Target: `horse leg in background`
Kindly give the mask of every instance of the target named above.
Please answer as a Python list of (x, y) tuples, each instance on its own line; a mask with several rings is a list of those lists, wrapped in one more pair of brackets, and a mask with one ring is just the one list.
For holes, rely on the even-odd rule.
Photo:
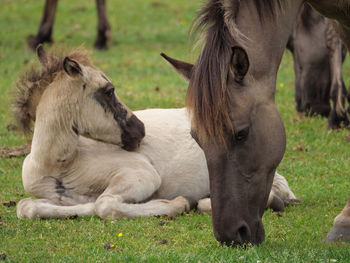
[(29, 35), (28, 38), (28, 46), (33, 50), (35, 50), (38, 45), (38, 44), (46, 42), (50, 43), (53, 41), (52, 38), (52, 32), (55, 16), (57, 5), (58, 0), (46, 0), (42, 20), (40, 24), (39, 29), (37, 35)]
[[(294, 194), (289, 187), (287, 180), (282, 176), (276, 172), (274, 178), (273, 183), (266, 207), (271, 209), (276, 212), (280, 211), (284, 211), (284, 207), (289, 204), (301, 202), (296, 198)], [(211, 213), (211, 205), (210, 198), (205, 198), (198, 201), (197, 209), (201, 212)]]
[[(138, 171), (131, 169), (125, 169), (113, 178), (107, 188), (99, 198), (95, 201), (95, 208), (96, 214), (102, 218), (112, 217), (116, 219), (121, 218), (126, 218), (143, 217), (155, 215), (166, 215), (171, 216), (182, 213), (189, 210), (189, 203), (187, 199), (181, 196), (178, 197), (172, 200), (159, 199), (150, 200), (154, 194), (160, 186), (161, 180), (157, 172), (155, 171), (146, 171), (146, 169)], [(151, 200), (144, 203), (139, 203), (144, 201)]]
[(334, 220), (334, 224), (332, 228), (327, 235), (325, 239), (326, 242), (343, 241), (350, 241), (350, 198), (342, 211)]
[(331, 79), (331, 83), (330, 96), (332, 100), (333, 104), (332, 109), (330, 113), (328, 123), (329, 127), (333, 129), (340, 128), (343, 123), (344, 127), (349, 125), (349, 119), (348, 121), (345, 105), (346, 93), (346, 89), (343, 78), (342, 73), (342, 64), (344, 59), (343, 52), (343, 45), (341, 40), (331, 22), (327, 19), (328, 26), (326, 34), (326, 38), (327, 48), (329, 52), (330, 61)]
[(106, 5), (106, 1), (104, 0), (96, 0), (97, 9), (98, 15), (98, 32), (96, 41), (94, 45), (95, 49), (106, 49), (107, 47), (107, 42), (109, 38), (110, 30), (110, 25), (108, 21), (107, 14)]
[(27, 198), (20, 201), (17, 206), (17, 218), (27, 218), (31, 219), (38, 218), (46, 219), (51, 218), (65, 218), (75, 216), (90, 216), (94, 215), (95, 211), (95, 204), (92, 202), (88, 203), (69, 206), (56, 205), (54, 202), (48, 199), (41, 199), (35, 200)]

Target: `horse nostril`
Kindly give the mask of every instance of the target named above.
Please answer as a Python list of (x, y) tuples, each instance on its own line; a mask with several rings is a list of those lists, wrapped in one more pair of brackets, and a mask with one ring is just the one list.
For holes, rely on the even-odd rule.
[(250, 230), (247, 224), (242, 224), (238, 229), (236, 233), (237, 233), (237, 239), (241, 241), (240, 243), (244, 243), (252, 241), (251, 240), (251, 235)]
[(255, 239), (253, 240), (252, 241), (251, 231), (247, 223), (243, 222), (239, 224), (238, 223), (238, 227), (230, 226), (232, 227), (220, 228), (218, 232), (214, 232), (215, 235), (217, 240), (221, 243), (225, 245), (234, 247), (237, 246), (243, 246), (248, 243), (255, 243)]

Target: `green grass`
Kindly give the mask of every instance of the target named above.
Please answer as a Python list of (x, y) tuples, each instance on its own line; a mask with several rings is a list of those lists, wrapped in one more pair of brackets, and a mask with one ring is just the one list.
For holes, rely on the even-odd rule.
[[(350, 178), (349, 143), (343, 138), (349, 134), (349, 130), (327, 131), (327, 120), (320, 118), (307, 118), (296, 113), (294, 103), (294, 77), (291, 54), (287, 52), (284, 57), (278, 77), (276, 102), (283, 118), (287, 133), (287, 150), (278, 171), (288, 179), (292, 189), (302, 201), (300, 205), (287, 208), (281, 217), (268, 210), (264, 216), (266, 240), (261, 246), (251, 246), (246, 249), (222, 247), (215, 241), (212, 231), (210, 216), (194, 212), (174, 218), (145, 218), (113, 221), (90, 217), (62, 220), (17, 220), (15, 207), (0, 206), (0, 253), (6, 253), (9, 262), (160, 262), (259, 262), (331, 262), (332, 258), (340, 262), (350, 262), (350, 248), (348, 244), (324, 244), (322, 240), (331, 226), (334, 218), (344, 206), (349, 194)], [(175, 0), (171, 1), (139, 0), (125, 1), (108, 1), (108, 13), (112, 27), (112, 40), (108, 51), (100, 52), (93, 51), (94, 62), (112, 79), (119, 97), (133, 109), (157, 107), (183, 107), (187, 85), (163, 60), (158, 54), (162, 51), (177, 58), (193, 62), (199, 50), (193, 52), (188, 41), (188, 29), (202, 1)], [(19, 75), (36, 56), (26, 48), (25, 35), (36, 33), (44, 1), (0, 0), (0, 146), (22, 145), (26, 139), (15, 131), (7, 131), (6, 126), (13, 123), (10, 111), (14, 82)], [(83, 43), (91, 50), (96, 34), (96, 13), (94, 1), (74, 1), (60, 0), (54, 31), (55, 45), (79, 46)], [(17, 201), (28, 196), (24, 191), (21, 180), (21, 165), (24, 158), (0, 159), (0, 203), (11, 200)], [(344, 69), (346, 83), (349, 83), (350, 67), (348, 59)], [(116, 249), (107, 250), (103, 247), (108, 242), (114, 242)], [(167, 240), (167, 244), (158, 244), (162, 240)], [(302, 146), (304, 150), (298, 151), (297, 146)]]

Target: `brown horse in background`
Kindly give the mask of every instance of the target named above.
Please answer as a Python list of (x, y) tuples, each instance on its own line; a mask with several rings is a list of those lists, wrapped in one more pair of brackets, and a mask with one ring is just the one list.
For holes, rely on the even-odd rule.
[[(298, 16), (291, 35), (287, 44), (287, 48), (292, 52), (294, 61), (295, 83), (295, 98), (297, 111), (311, 116), (318, 115), (329, 117), (328, 126), (334, 129), (349, 125), (345, 104), (346, 98), (346, 88), (343, 80), (342, 71), (342, 64), (345, 58), (347, 50), (341, 41), (332, 24), (331, 20), (323, 17), (311, 8), (308, 4), (304, 4)], [(332, 105), (329, 103), (332, 99)]]
[[(43, 16), (40, 24), (38, 32), (35, 36), (31, 35), (28, 38), (28, 46), (34, 51), (38, 45), (46, 42), (50, 43), (53, 42), (52, 35), (53, 27), (57, 5), (58, 0), (46, 0), (44, 10)], [(109, 37), (110, 27), (107, 16), (106, 9), (106, 0), (96, 0), (97, 11), (98, 15), (98, 29), (97, 38), (93, 46), (97, 49), (103, 49), (107, 48), (107, 41)]]
[[(179, 61), (173, 64), (177, 71), (190, 79), (187, 97), (187, 104), (192, 120), (192, 135), (204, 150), (209, 171), (214, 235), (218, 241), (230, 245), (237, 245), (249, 243), (258, 244), (264, 240), (265, 234), (262, 219), (275, 170), (284, 155), (286, 139), (283, 124), (275, 105), (275, 93), (277, 72), (288, 40), (300, 10), (305, 1), (301, 0), (209, 0), (200, 13), (197, 22), (197, 29), (204, 32), (204, 45), (199, 57), (194, 65)], [(312, 7), (331, 19), (337, 19), (333, 23), (346, 45), (350, 48), (350, 1), (308, 0)], [(350, 232), (350, 217), (348, 212), (346, 231)]]

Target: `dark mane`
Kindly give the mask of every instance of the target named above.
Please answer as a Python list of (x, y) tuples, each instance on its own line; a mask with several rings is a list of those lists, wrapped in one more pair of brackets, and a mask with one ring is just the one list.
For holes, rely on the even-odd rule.
[[(200, 12), (194, 23), (194, 34), (202, 30), (204, 34), (204, 45), (200, 55), (194, 67), (188, 90), (186, 103), (191, 115), (192, 120), (192, 124), (201, 142), (210, 139), (215, 142), (225, 143), (225, 133), (229, 132), (234, 133), (234, 128), (231, 123), (229, 108), (230, 103), (226, 85), (228, 71), (228, 67), (232, 54), (232, 46), (241, 42), (243, 36), (237, 27), (236, 22), (236, 17), (239, 11), (241, 0), (209, 0), (208, 2)], [(276, 10), (281, 9), (281, 5), (280, 0), (252, 0), (257, 10), (261, 24), (266, 19), (274, 19)]]
[(14, 115), (22, 129), (26, 133), (30, 132), (30, 127), (31, 121), (35, 121), (35, 115), (37, 106), (43, 93), (46, 89), (55, 79), (58, 74), (63, 71), (63, 61), (66, 56), (68, 56), (73, 59), (84, 65), (91, 65), (87, 50), (79, 48), (67, 54), (61, 51), (47, 53), (47, 61), (40, 67), (37, 65), (32, 65), (30, 69), (22, 75), (16, 83), (16, 87), (17, 91), (13, 105)]

